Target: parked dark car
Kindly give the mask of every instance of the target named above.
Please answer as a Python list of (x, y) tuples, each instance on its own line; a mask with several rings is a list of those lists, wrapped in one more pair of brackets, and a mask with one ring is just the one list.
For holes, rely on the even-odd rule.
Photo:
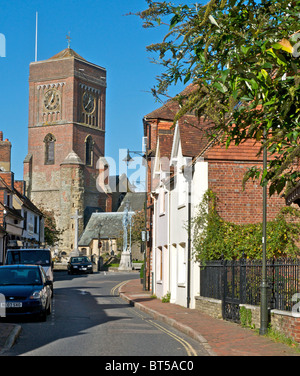
[(67, 266), (68, 272), (68, 274), (81, 273), (93, 273), (93, 265), (89, 258), (86, 256), (79, 256), (77, 257), (71, 257), (69, 261)]
[(51, 281), (49, 281), (43, 268), (39, 265), (6, 265), (4, 266), (0, 266), (0, 315), (6, 317), (13, 315), (24, 315), (37, 316), (43, 321), (47, 319), (47, 314), (51, 314)]

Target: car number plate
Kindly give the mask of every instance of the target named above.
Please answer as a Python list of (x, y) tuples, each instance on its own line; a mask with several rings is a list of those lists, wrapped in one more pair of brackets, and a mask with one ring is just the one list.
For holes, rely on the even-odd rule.
[(20, 302), (7, 302), (5, 303), (1, 303), (1, 308), (20, 308), (22, 307), (22, 303)]
[(82, 266), (81, 270), (87, 270), (87, 268), (83, 267)]

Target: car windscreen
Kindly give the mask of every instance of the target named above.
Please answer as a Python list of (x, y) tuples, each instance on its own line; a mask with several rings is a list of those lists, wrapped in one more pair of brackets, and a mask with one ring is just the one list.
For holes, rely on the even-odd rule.
[(33, 264), (45, 266), (51, 266), (51, 256), (49, 251), (43, 250), (30, 250), (26, 251), (22, 250), (14, 250), (12, 251), (8, 251), (7, 256), (6, 264), (8, 265), (19, 264)]
[(38, 269), (36, 268), (31, 268), (20, 267), (16, 268), (0, 268), (0, 286), (15, 285), (38, 285), (42, 284), (40, 273)]
[(90, 262), (89, 258), (87, 257), (72, 257), (71, 259), (71, 263), (85, 263)]

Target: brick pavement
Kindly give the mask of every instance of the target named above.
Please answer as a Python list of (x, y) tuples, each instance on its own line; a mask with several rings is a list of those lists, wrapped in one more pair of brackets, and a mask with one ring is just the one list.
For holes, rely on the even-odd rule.
[(237, 324), (223, 320), (215, 319), (194, 309), (189, 309), (175, 304), (167, 303), (163, 303), (158, 299), (154, 299), (150, 297), (150, 292), (144, 291), (140, 281), (137, 279), (128, 282), (119, 289), (120, 296), (124, 299), (130, 302), (137, 308), (148, 313), (157, 319), (165, 322), (195, 339), (199, 341), (209, 350), (211, 355), (220, 356), (299, 356), (300, 352), (293, 348), (281, 343), (277, 343), (268, 337), (259, 335), (255, 330), (244, 328)]

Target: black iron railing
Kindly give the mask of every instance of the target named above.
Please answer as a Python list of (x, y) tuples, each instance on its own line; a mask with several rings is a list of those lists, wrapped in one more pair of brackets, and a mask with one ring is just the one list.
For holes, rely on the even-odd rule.
[[(205, 266), (201, 266), (200, 277), (200, 296), (223, 300), (228, 296), (242, 304), (260, 305), (260, 299), (262, 276), (262, 260), (257, 260), (241, 259), (232, 261), (222, 260), (206, 261)], [(300, 261), (297, 259), (285, 259), (277, 259), (267, 260), (268, 301), (268, 305), (270, 309), (275, 309), (291, 311), (295, 303), (295, 298), (296, 294), (300, 293)]]

